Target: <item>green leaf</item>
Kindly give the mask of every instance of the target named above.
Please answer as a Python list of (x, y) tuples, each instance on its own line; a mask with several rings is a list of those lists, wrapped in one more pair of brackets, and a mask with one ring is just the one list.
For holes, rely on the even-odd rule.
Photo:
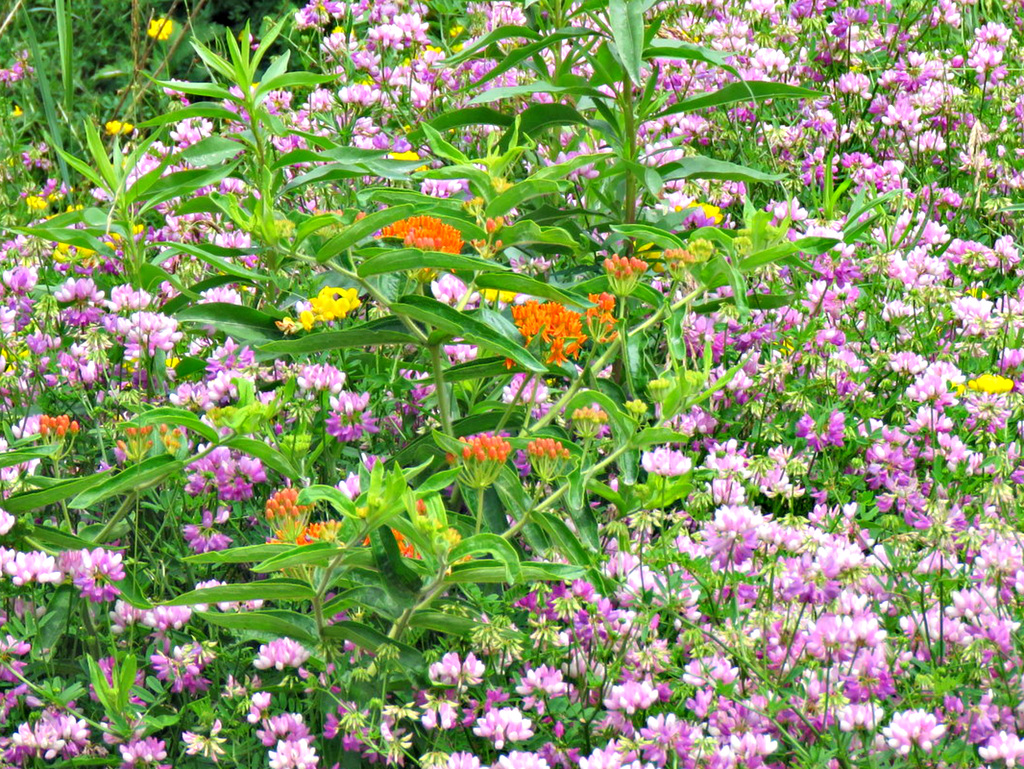
[(287, 637), (308, 644), (316, 644), (315, 625), (310, 617), (288, 610), (265, 610), (259, 611), (232, 613), (210, 612), (194, 612), (195, 616), (211, 624), (229, 629), (268, 634), (274, 637)]
[[(451, 584), (480, 583), (506, 583), (506, 571), (504, 565), (498, 562), (478, 561), (453, 566), (444, 581)], [(558, 581), (580, 579), (586, 574), (583, 569), (574, 565), (537, 562), (522, 562), (521, 567), (521, 578), (526, 581)]]
[(448, 160), (456, 164), (468, 165), (471, 161), (465, 154), (443, 138), (439, 131), (428, 123), (423, 123), (421, 128), (429, 145), (431, 150), (435, 156)]
[(539, 244), (563, 246), (575, 251), (578, 246), (577, 242), (566, 230), (556, 227), (541, 227), (535, 221), (524, 219), (517, 222), (500, 230), (502, 242), (506, 246), (518, 246)]
[(379, 631), (365, 624), (347, 620), (332, 624), (324, 629), (325, 638), (340, 640), (347, 640), (368, 651), (376, 653), (382, 646), (387, 645), (397, 647), (399, 654), (399, 659), (405, 669), (414, 677), (422, 678), (426, 672), (426, 663), (421, 653), (414, 648), (390, 638)]
[(95, 547), (95, 543), (55, 528), (39, 524), (31, 524), (26, 538), (43, 545), (48, 545), (60, 550), (76, 550)]
[(644, 52), (644, 59), (677, 59), (701, 62), (727, 71), (739, 77), (738, 71), (728, 63), (729, 54), (682, 41), (662, 39), (655, 39), (650, 42)]
[[(539, 93), (557, 95), (566, 95), (585, 96), (595, 99), (607, 99), (611, 97), (590, 85), (571, 85), (559, 86), (543, 80), (539, 80), (532, 83), (522, 85), (495, 87), (480, 93), (469, 101), (469, 105), (483, 104), (500, 100), (525, 96), (531, 96)], [(483, 80), (491, 79), (490, 72)], [(505, 65), (501, 64), (496, 69)]]
[(229, 584), (198, 589), (187, 592), (169, 601), (162, 602), (161, 605), (176, 606), (229, 602), (243, 602), (257, 600), (275, 600), (279, 601), (298, 600), (312, 600), (317, 594), (308, 584), (298, 580), (282, 579), (273, 579), (247, 583)]
[(843, 242), (839, 239), (827, 237), (805, 237), (794, 241), (782, 243), (757, 252), (741, 260), (738, 265), (740, 271), (747, 272), (783, 259), (797, 253), (804, 253), (812, 255), (820, 255)]
[(332, 561), (334, 557), (345, 552), (345, 549), (336, 544), (325, 542), (314, 542), (307, 545), (294, 545), (291, 551), (278, 554), (252, 567), (251, 571), (255, 573), (269, 573), (291, 567), (308, 565), (325, 566)]
[(522, 347), (496, 332), (496, 329), (482, 323), (466, 313), (458, 311), (432, 298), (414, 295), (406, 295), (391, 306), (393, 312), (406, 315), (414, 319), (431, 325), (453, 335), (461, 337), (469, 343), (484, 347), (511, 359), (526, 369), (538, 373), (544, 373), (548, 368)]
[(653, 243), (663, 249), (686, 248), (683, 240), (674, 234), (660, 228), (648, 225), (638, 224), (612, 225), (610, 230), (631, 237), (642, 243), (648, 242)]
[(10, 467), (44, 457), (51, 456), (61, 448), (58, 444), (51, 444), (29, 449), (22, 449), (0, 453), (0, 468)]
[(210, 136), (185, 149), (179, 157), (193, 166), (200, 168), (220, 164), (235, 157), (239, 153), (244, 151), (245, 147), (237, 141), (218, 136)]
[(357, 347), (362, 348), (381, 345), (412, 344), (418, 341), (407, 330), (394, 328), (380, 328), (380, 320), (396, 320), (395, 318), (377, 320), (340, 331), (330, 331), (311, 334), (298, 338), (281, 340), (261, 345), (258, 349), (263, 352), (286, 355), (307, 355), (332, 350)]
[(598, 551), (591, 545), (585, 545), (561, 518), (546, 512), (533, 513), (532, 520), (549, 535), (560, 551), (570, 563), (579, 566), (590, 566), (593, 562), (593, 553)]
[(643, 7), (639, 0), (608, 0), (608, 19), (618, 57), (633, 84), (641, 84), (641, 69), (644, 51), (644, 28)]
[(525, 202), (534, 198), (559, 193), (565, 186), (564, 182), (540, 179), (532, 180), (527, 179), (514, 185), (497, 196), (487, 205), (484, 216), (489, 217), (495, 217), (504, 215), (514, 208), (518, 208)]
[(300, 476), (298, 469), (280, 452), (262, 441), (242, 436), (236, 436), (227, 441), (223, 445), (240, 451), (258, 459), (264, 464), (278, 472), (286, 478), (297, 480)]
[(417, 213), (415, 206), (403, 204), (370, 214), (349, 226), (342, 232), (325, 243), (317, 253), (316, 258), (321, 263), (330, 259), (387, 226)]
[(3, 501), (3, 508), (13, 514), (38, 509), (76, 495), (100, 485), (110, 476), (111, 470), (107, 470), (82, 478), (76, 478), (62, 481), (42, 490), (22, 493), (10, 497)]
[(208, 102), (201, 102), (157, 116), (138, 124), (138, 128), (152, 128), (197, 117), (201, 117), (226, 120), (232, 122), (240, 122), (240, 116), (222, 106)]
[(431, 251), (425, 251), (415, 248), (404, 248), (373, 256), (362, 263), (356, 270), (361, 278), (388, 273), (428, 268), (450, 270), (466, 270), (482, 272), (506, 272), (509, 268), (496, 262), (490, 261), (467, 255), (460, 255)]
[(467, 46), (455, 56), (450, 57), (445, 60), (446, 66), (453, 67), (472, 58), (480, 58), (479, 52), (483, 51), (496, 43), (510, 39), (525, 38), (536, 41), (540, 36), (538, 32), (528, 27), (513, 25), (507, 25), (495, 29), (484, 37)]
[(333, 507), (335, 511), (347, 517), (354, 518), (358, 517), (355, 504), (335, 487), (317, 484), (301, 489), (296, 504), (309, 505), (322, 501), (326, 501)]
[(479, 288), (513, 292), (546, 299), (583, 308), (592, 307), (593, 303), (583, 296), (578, 295), (522, 274), (514, 273), (505, 274), (491, 274), (479, 276), (474, 284)]
[(671, 115), (690, 112), (705, 108), (716, 107), (734, 103), (783, 98), (815, 98), (821, 96), (820, 93), (806, 88), (767, 81), (744, 81), (727, 85), (711, 93), (701, 94), (681, 100), (658, 113), (654, 118), (662, 118)]
[(482, 552), (491, 555), (504, 566), (507, 583), (513, 583), (519, 578), (521, 570), (519, 558), (517, 552), (506, 540), (496, 534), (488, 533), (481, 533), (467, 538), (461, 541), (452, 549), (449, 557), (452, 563)]
[(256, 563), (278, 554), (291, 551), (296, 545), (280, 544), (261, 544), (227, 549), (222, 551), (216, 551), (185, 557), (185, 562), (200, 564), (223, 564)]
[(184, 468), (185, 462), (176, 459), (172, 456), (165, 454), (151, 457), (136, 465), (131, 466), (115, 476), (105, 479), (101, 484), (77, 494), (68, 505), (71, 509), (86, 509), (107, 498), (130, 490), (141, 491), (155, 485)]
[(166, 424), (187, 429), (206, 439), (209, 443), (217, 443), (221, 439), (218, 431), (213, 427), (203, 422), (194, 414), (184, 409), (173, 407), (161, 407), (143, 412), (132, 419), (132, 424), (140, 426), (162, 424)]
[(184, 253), (194, 257), (225, 274), (260, 282), (266, 281), (267, 276), (261, 273), (249, 269), (242, 265), (227, 261), (227, 257), (241, 257), (250, 255), (252, 251), (225, 248), (209, 244), (197, 245), (175, 242), (157, 242), (150, 245), (164, 249), (159, 254), (156, 259), (161, 262), (178, 253)]
[(46, 606), (46, 613), (40, 621), (33, 645), (33, 651), (40, 653), (45, 658), (49, 658), (60, 640), (68, 636), (69, 632), (73, 632), (69, 622), (70, 608), (73, 593), (77, 596), (77, 589), (68, 583), (58, 587)]
[(177, 320), (196, 322), (212, 326), (229, 336), (244, 341), (270, 341), (280, 339), (282, 335), (275, 326), (275, 318), (265, 313), (246, 306), (218, 302), (190, 305), (176, 314)]
[(786, 175), (765, 173), (745, 166), (701, 156), (693, 156), (660, 166), (658, 170), (665, 181), (684, 179), (711, 179), (748, 182), (773, 182), (785, 180)]
[[(430, 125), (438, 131), (475, 125), (495, 125), (504, 127), (511, 126), (514, 122), (514, 118), (497, 110), (487, 107), (467, 107), (446, 112), (430, 121)], [(416, 130), (410, 136), (410, 142), (418, 139), (420, 131)], [(451, 60), (446, 60), (447, 65)]]
[(446, 382), (454, 382), (485, 378), (492, 379), (510, 375), (519, 371), (519, 367), (508, 368), (506, 363), (507, 358), (500, 357), (490, 357), (476, 360), (454, 366), (444, 372), (444, 378)]

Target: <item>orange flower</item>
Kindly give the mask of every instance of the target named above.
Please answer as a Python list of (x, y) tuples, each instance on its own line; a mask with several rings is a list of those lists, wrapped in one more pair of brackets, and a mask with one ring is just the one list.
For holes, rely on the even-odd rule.
[(462, 471), (459, 476), (462, 481), (472, 488), (477, 489), (486, 488), (497, 480), (511, 450), (509, 442), (497, 435), (483, 433), (470, 438), (462, 437), (458, 440), (463, 446), (459, 455), (448, 453), (446, 458), (451, 465), (461, 459)]
[(609, 293), (605, 293), (588, 295), (589, 300), (595, 303), (594, 307), (587, 309), (585, 314), (588, 332), (595, 341), (601, 343), (607, 343), (613, 341), (617, 335), (615, 328), (616, 321), (614, 316), (615, 302), (615, 297)]
[(297, 505), (298, 489), (294, 488), (284, 488), (274, 493), (267, 501), (265, 507), (265, 515), (268, 521), (278, 518), (298, 518), (311, 511), (311, 506)]
[(570, 310), (555, 302), (538, 303), (534, 299), (525, 304), (513, 307), (512, 314), (517, 327), (528, 345), (538, 336), (550, 347), (547, 362), (559, 365), (567, 361), (568, 357), (576, 358), (583, 344), (589, 338), (583, 333), (580, 314)]
[(462, 250), (464, 242), (459, 230), (434, 217), (426, 216), (415, 216), (384, 227), (380, 233), (380, 238), (392, 238), (401, 239), (404, 245), (421, 249), (453, 254), (459, 254)]
[[(400, 554), (404, 557), (412, 559), (418, 559), (419, 555), (414, 546), (406, 540), (403, 534), (397, 530), (392, 528), (391, 530), (399, 549)], [(366, 537), (363, 543), (364, 546), (370, 546), (371, 542), (370, 537)]]

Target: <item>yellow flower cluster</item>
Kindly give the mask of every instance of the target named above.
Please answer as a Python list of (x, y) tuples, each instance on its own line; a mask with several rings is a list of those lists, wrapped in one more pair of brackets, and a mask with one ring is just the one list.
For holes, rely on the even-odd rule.
[(42, 197), (37, 195), (30, 195), (25, 198), (26, 204), (31, 211), (36, 211), (36, 212), (45, 210), (48, 206), (48, 201)]
[(316, 322), (328, 322), (345, 317), (361, 305), (357, 289), (346, 289), (334, 287), (324, 287), (317, 296), (310, 298), (311, 310), (300, 312), (299, 320), (305, 330), (310, 331)]
[(163, 17), (152, 19), (149, 23), (147, 31), (148, 36), (159, 41), (165, 41), (169, 39), (173, 32), (174, 25), (172, 20)]
[(967, 383), (967, 388), (974, 391), (992, 394), (1004, 394), (1012, 391), (1014, 387), (1014, 380), (997, 375), (985, 374), (975, 379), (971, 380)]
[(117, 135), (126, 135), (132, 133), (134, 129), (134, 125), (128, 122), (124, 122), (116, 120), (112, 120), (105, 124), (105, 129), (107, 134), (112, 136)]

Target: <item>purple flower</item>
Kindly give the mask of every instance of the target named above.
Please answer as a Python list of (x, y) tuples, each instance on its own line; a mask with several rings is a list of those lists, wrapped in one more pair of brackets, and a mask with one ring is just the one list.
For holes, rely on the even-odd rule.
[(182, 528), (183, 536), (194, 553), (199, 554), (227, 549), (233, 541), (231, 537), (215, 529), (213, 525), (226, 523), (230, 516), (230, 508), (224, 507), (219, 507), (215, 517), (213, 512), (209, 510), (203, 511), (201, 524), (187, 524)]
[(150, 768), (169, 769), (170, 765), (159, 763), (167, 757), (165, 742), (152, 737), (142, 739), (133, 739), (128, 743), (119, 747), (122, 759), (121, 769), (137, 769)]
[(343, 391), (329, 399), (332, 411), (326, 422), (327, 433), (341, 441), (346, 442), (358, 440), (366, 433), (376, 433), (380, 430), (376, 425), (376, 420), (368, 410), (370, 395), (367, 391), (361, 395), (347, 391)]
[(264, 670), (272, 668), (282, 670), (286, 667), (299, 668), (310, 656), (309, 652), (297, 642), (288, 638), (281, 638), (260, 646), (259, 655), (253, 664), (258, 669)]
[(508, 742), (513, 742), (527, 740), (534, 736), (531, 719), (524, 718), (522, 712), (517, 708), (510, 707), (498, 709), (492, 709), (476, 721), (473, 732), (478, 736), (491, 740), (497, 750), (502, 750)]
[(936, 741), (946, 733), (946, 726), (939, 723), (937, 718), (931, 713), (921, 709), (897, 712), (893, 717), (889, 726), (885, 727), (882, 731), (888, 745), (899, 754), (907, 756), (915, 747), (928, 754), (933, 749)]
[(690, 472), (692, 468), (692, 461), (680, 451), (673, 450), (666, 447), (660, 447), (654, 450), (643, 453), (641, 462), (644, 469), (650, 474), (665, 477), (676, 477), (684, 475)]
[(310, 744), (309, 739), (300, 739), (296, 741), (279, 741), (275, 751), (269, 751), (269, 763), (270, 769), (315, 769), (318, 764), (318, 757), (316, 751)]
[(84, 549), (78, 552), (77, 563), (71, 568), (65, 569), (72, 574), (73, 582), (83, 597), (95, 603), (113, 600), (120, 594), (120, 590), (113, 584), (126, 578), (122, 563), (122, 555), (98, 547), (91, 551)]
[(176, 692), (188, 691), (191, 695), (209, 689), (210, 681), (202, 676), (203, 669), (215, 659), (214, 652), (197, 643), (174, 647), (173, 653), (169, 656), (161, 652), (154, 653), (150, 659), (157, 678), (171, 683), (171, 691)]

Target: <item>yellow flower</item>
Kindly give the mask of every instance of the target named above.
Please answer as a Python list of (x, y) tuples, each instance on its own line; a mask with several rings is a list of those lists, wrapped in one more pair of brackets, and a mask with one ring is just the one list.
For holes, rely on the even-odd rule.
[(1014, 381), (1008, 378), (997, 375), (988, 374), (984, 374), (977, 378), (972, 380), (967, 383), (967, 388), (971, 390), (991, 394), (1004, 394), (1013, 390), (1014, 386)]
[(701, 209), (706, 217), (716, 224), (719, 224), (724, 220), (719, 207), (704, 203), (701, 203), (696, 206)]
[[(317, 296), (310, 299), (310, 304), (316, 321), (327, 322), (342, 318), (360, 306), (361, 302), (358, 297), (358, 291), (354, 289), (345, 289), (333, 287), (324, 287)], [(300, 314), (300, 319), (305, 327), (305, 321)]]
[(393, 152), (388, 156), (392, 159), (402, 161), (415, 161), (420, 159), (420, 156), (414, 151), (407, 151), (405, 152)]
[(169, 39), (173, 32), (174, 25), (172, 20), (161, 17), (150, 21), (147, 30), (147, 35), (160, 41), (165, 41)]
[(979, 287), (974, 287), (976, 288), (971, 288), (966, 291), (967, 294), (980, 299), (987, 299), (989, 296), (989, 294)]
[(105, 124), (105, 128), (107, 135), (126, 135), (132, 133), (134, 129), (134, 125), (130, 123), (116, 120), (112, 120)]
[(306, 331), (311, 331), (315, 323), (315, 318), (312, 312), (307, 310), (300, 313), (299, 318), (300, 323)]
[(460, 25), (456, 25), (449, 30), (450, 37), (455, 38), (464, 31), (464, 27)]
[(505, 304), (511, 304), (517, 295), (517, 292), (507, 291), (501, 291), (494, 289), (483, 289), (481, 293), (484, 299), (489, 302), (499, 302)]
[(11, 113), (11, 117), (15, 118), (20, 117), (24, 114), (22, 110), (19, 105), (15, 104)]
[(25, 201), (29, 209), (33, 211), (42, 211), (46, 209), (49, 203), (42, 197), (36, 195), (26, 196)]

